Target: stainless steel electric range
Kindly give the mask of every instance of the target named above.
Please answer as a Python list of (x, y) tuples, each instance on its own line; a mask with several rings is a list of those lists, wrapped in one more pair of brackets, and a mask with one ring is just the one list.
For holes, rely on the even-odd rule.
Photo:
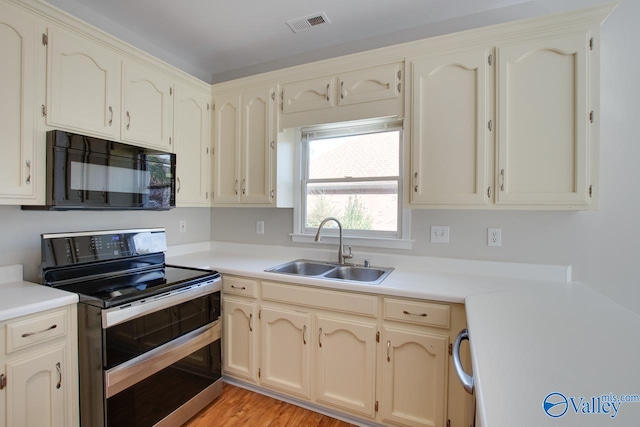
[(79, 294), (78, 310), (79, 385), (80, 389), (80, 422), (83, 427), (106, 426), (179, 426), (220, 395), (222, 387), (221, 372), (220, 275), (216, 271), (165, 265), (166, 237), (164, 229), (136, 229), (48, 234), (42, 234), (43, 284)]

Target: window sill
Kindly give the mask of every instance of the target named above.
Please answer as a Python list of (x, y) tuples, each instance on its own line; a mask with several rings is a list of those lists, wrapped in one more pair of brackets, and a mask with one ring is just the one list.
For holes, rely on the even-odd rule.
[[(360, 247), (396, 249), (401, 249), (408, 250), (412, 249), (414, 240), (406, 239), (376, 238), (370, 237), (364, 237), (344, 236), (343, 241), (344, 245), (348, 245)], [(301, 234), (294, 233), (290, 235), (293, 243), (305, 243), (339, 245), (339, 238), (336, 236), (322, 236), (322, 240), (319, 242), (315, 242), (315, 235)]]

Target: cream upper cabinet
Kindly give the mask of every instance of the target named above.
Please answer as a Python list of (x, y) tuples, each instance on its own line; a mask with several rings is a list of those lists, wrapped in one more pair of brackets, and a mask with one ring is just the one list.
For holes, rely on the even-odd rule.
[(311, 396), (311, 354), (312, 342), (311, 313), (297, 310), (296, 311), (262, 304), (260, 311), (261, 333), (261, 372), (260, 376), (262, 385), (268, 386), (309, 400)]
[(39, 58), (44, 58), (44, 48), (38, 45), (38, 26), (34, 19), (12, 9), (3, 3), (0, 7), (0, 53), (2, 59), (0, 63), (0, 122), (0, 153), (0, 204), (9, 203), (35, 203), (38, 172), (45, 167), (37, 163), (36, 155), (37, 145), (37, 133), (35, 123), (36, 107), (36, 88), (39, 73), (37, 67)]
[(172, 130), (173, 102), (172, 98), (173, 92), (173, 82), (169, 76), (152, 70), (148, 67), (134, 61), (124, 60), (122, 64), (123, 69), (122, 100), (123, 106), (121, 116), (121, 138), (122, 142), (154, 148), (172, 152)]
[(402, 91), (402, 86), (401, 82), (402, 72), (402, 67), (400, 63), (356, 71), (348, 73), (340, 74), (337, 79), (338, 99), (338, 105), (348, 105), (401, 97)]
[(282, 86), (282, 112), (286, 114), (290, 113), (315, 110), (334, 107), (336, 105), (335, 86), (335, 77), (323, 77), (312, 79), (286, 84)]
[(412, 129), (411, 174), (410, 199), (412, 205), (486, 205), (490, 198), (490, 156), (493, 140), (491, 131), (493, 73), (490, 59), (491, 49), (479, 49), (471, 52), (432, 56), (411, 61), (412, 85), (411, 116)]
[(315, 377), (316, 381), (316, 398), (319, 402), (350, 411), (371, 418), (375, 417), (375, 398), (376, 323), (325, 315), (317, 315), (317, 360)]
[(274, 113), (275, 93), (272, 86), (266, 87), (234, 94), (216, 97), (215, 101), (214, 160), (214, 188), (213, 201), (215, 205), (237, 205), (242, 204), (271, 206), (275, 201), (275, 153), (276, 149), (275, 138)]
[(518, 205), (554, 205), (575, 207), (586, 206), (590, 201), (590, 157), (599, 153), (590, 151), (589, 64), (589, 32), (579, 32), (561, 37), (547, 38), (523, 43), (499, 45), (496, 50), (497, 61), (497, 112), (498, 116), (497, 157), (498, 189), (496, 203)]
[(210, 135), (210, 96), (208, 91), (201, 91), (182, 85), (176, 85), (174, 100), (173, 147), (177, 159), (176, 170), (177, 177), (176, 202), (177, 206), (209, 206), (209, 194), (211, 159)]
[(109, 139), (118, 139), (120, 132), (120, 57), (115, 53), (81, 36), (59, 28), (49, 28), (48, 35), (47, 104), (46, 119), (47, 125), (80, 133), (88, 133)]
[(385, 326), (383, 330), (382, 339), (384, 355), (382, 362), (382, 384), (381, 413), (384, 422), (414, 427), (445, 426), (446, 411), (448, 339), (448, 335), (439, 335), (422, 331)]
[(223, 372), (257, 383), (258, 375), (258, 331), (257, 306), (254, 301), (235, 298), (230, 298), (225, 296), (222, 301), (223, 307)]

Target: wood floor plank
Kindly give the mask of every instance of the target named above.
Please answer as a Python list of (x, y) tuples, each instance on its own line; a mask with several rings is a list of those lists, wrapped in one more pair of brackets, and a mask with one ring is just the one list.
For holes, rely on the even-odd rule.
[(238, 426), (255, 427), (290, 427), (294, 426), (315, 427), (349, 427), (354, 425), (327, 416), (235, 386), (225, 383), (220, 397), (189, 420), (183, 427), (234, 427)]

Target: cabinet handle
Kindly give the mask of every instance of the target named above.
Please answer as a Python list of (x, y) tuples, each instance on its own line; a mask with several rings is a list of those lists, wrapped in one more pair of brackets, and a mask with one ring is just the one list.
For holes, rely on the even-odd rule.
[(341, 82), (340, 93), (341, 99), (344, 99), (344, 94), (343, 89), (344, 83), (343, 81)]
[(500, 172), (501, 178), (501, 183), (500, 190), (503, 191), (504, 191), (505, 187), (505, 170), (503, 169), (502, 168)]
[(246, 287), (244, 286), (239, 287), (241, 286), (239, 286), (231, 285), (231, 288), (235, 289), (246, 290)]
[(249, 316), (249, 327), (251, 333), (253, 330), (253, 319), (252, 312)]
[(238, 195), (238, 181), (236, 178), (234, 186), (235, 195)]
[(302, 335), (303, 339), (303, 345), (306, 345), (306, 325), (303, 326), (303, 331)]
[(28, 174), (28, 175), (25, 181), (27, 185), (31, 183), (31, 164), (30, 160), (26, 160), (25, 163), (27, 168)]
[(415, 172), (414, 175), (414, 192), (418, 193), (418, 183), (417, 185), (418, 179), (418, 172)]
[(62, 384), (62, 375), (61, 364), (59, 361), (56, 365), (56, 369), (58, 373), (58, 382), (56, 386), (57, 389), (60, 389)]
[(418, 314), (412, 313), (406, 310), (403, 310), (403, 314), (407, 315), (423, 317), (427, 317), (429, 315), (426, 313), (422, 313)]
[(126, 116), (128, 120), (126, 127), (126, 130), (129, 130), (131, 122), (131, 116), (129, 111), (127, 111), (126, 114)]
[(180, 179), (181, 178), (177, 177), (177, 185), (178, 183), (177, 193), (179, 193), (181, 188), (181, 184)]
[(24, 333), (20, 336), (23, 338), (29, 337), (34, 335), (46, 332), (53, 329), (57, 328), (57, 324), (54, 324), (49, 327), (40, 331)]
[(319, 346), (320, 347), (322, 347), (322, 343), (321, 339), (322, 333), (322, 328), (319, 328), (318, 338)]
[(491, 186), (489, 186), (487, 191), (487, 195), (490, 200), (491, 197)]
[(326, 100), (329, 101), (330, 101), (329, 88), (330, 90), (330, 84), (327, 84), (326, 93)]
[(492, 131), (493, 123), (492, 125), (492, 120), (489, 120), (488, 125), (488, 130), (491, 131)]
[(7, 378), (6, 378), (5, 374), (0, 374), (0, 390), (3, 390), (6, 386), (7, 382)]
[(245, 195), (246, 195), (246, 179), (243, 179), (242, 182), (242, 194)]
[(108, 107), (110, 114), (110, 118), (108, 124), (110, 126), (112, 126), (113, 118), (113, 110), (112, 106), (110, 106)]
[(387, 344), (387, 362), (390, 362), (391, 361), (390, 356), (390, 342), (388, 339)]

